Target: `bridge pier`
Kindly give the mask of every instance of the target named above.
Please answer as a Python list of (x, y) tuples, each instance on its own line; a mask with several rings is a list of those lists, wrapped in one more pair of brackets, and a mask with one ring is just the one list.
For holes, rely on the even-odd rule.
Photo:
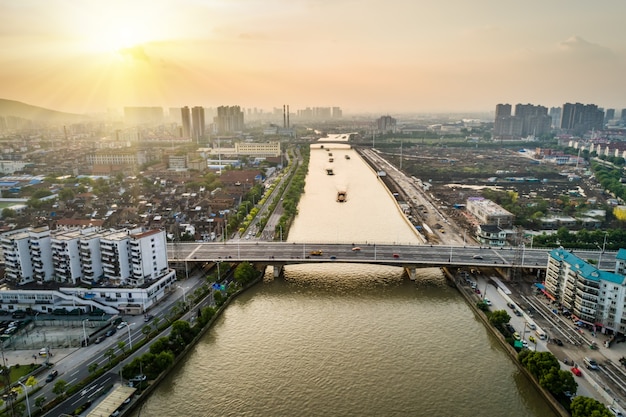
[(283, 270), (283, 265), (277, 264), (278, 265), (273, 265), (273, 276), (275, 279), (280, 277), (281, 274)]
[(408, 276), (410, 280), (414, 281), (416, 280), (417, 272), (417, 268), (413, 267), (404, 267), (404, 270)]

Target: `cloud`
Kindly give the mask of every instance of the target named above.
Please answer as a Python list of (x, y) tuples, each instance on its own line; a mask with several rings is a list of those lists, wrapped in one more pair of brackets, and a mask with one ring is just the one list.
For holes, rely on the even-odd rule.
[(573, 56), (591, 59), (601, 59), (606, 60), (608, 59), (613, 60), (617, 58), (611, 49), (588, 41), (578, 36), (574, 35), (558, 44), (559, 50), (565, 53)]

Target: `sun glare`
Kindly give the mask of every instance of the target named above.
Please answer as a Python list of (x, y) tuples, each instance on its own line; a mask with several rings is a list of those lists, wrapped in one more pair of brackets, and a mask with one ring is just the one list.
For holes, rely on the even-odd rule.
[(134, 47), (146, 42), (150, 41), (149, 37), (136, 31), (131, 28), (125, 27), (97, 34), (87, 41), (88, 47), (92, 52), (101, 53), (117, 53), (122, 50)]

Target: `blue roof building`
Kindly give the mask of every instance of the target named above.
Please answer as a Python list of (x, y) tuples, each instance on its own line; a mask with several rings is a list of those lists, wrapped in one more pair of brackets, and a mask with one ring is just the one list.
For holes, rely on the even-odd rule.
[(626, 278), (624, 274), (624, 266), (626, 262), (626, 250), (620, 249), (617, 255), (616, 267), (614, 272), (600, 270), (593, 265), (583, 260), (572, 253), (562, 248), (551, 250), (549, 255), (545, 283), (545, 290), (574, 315), (574, 320), (605, 329), (613, 332), (626, 333), (626, 326), (621, 323), (626, 323), (626, 309), (623, 301), (626, 295)]

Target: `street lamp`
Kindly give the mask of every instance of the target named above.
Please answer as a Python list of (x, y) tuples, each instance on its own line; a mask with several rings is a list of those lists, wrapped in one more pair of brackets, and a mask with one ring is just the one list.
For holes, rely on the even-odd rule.
[(522, 269), (524, 265), (525, 253), (525, 245), (526, 244), (522, 243), (522, 256), (521, 263)]
[(127, 323), (126, 328), (127, 326), (128, 332), (129, 346), (129, 350), (133, 351), (132, 350), (132, 340), (131, 336), (130, 327), (132, 325), (134, 325), (134, 323)]
[(21, 382), (22, 381), (17, 381), (19, 385), (23, 387), (24, 389), (26, 401), (27, 406), (28, 416), (31, 417), (31, 412), (29, 403), (28, 392), (26, 385)]
[[(181, 286), (176, 286), (179, 288), (183, 290), (183, 302), (186, 307), (186, 292), (185, 288)], [(218, 272), (219, 274), (219, 270), (218, 268)]]
[(601, 263), (602, 255), (605, 251), (606, 244), (608, 231), (605, 231), (603, 244), (601, 253), (600, 253), (598, 261), (598, 269), (601, 269)]
[(84, 346), (86, 347), (88, 345), (88, 341), (87, 337), (85, 323), (90, 320), (89, 319), (86, 319), (82, 320), (83, 331), (84, 337)]

